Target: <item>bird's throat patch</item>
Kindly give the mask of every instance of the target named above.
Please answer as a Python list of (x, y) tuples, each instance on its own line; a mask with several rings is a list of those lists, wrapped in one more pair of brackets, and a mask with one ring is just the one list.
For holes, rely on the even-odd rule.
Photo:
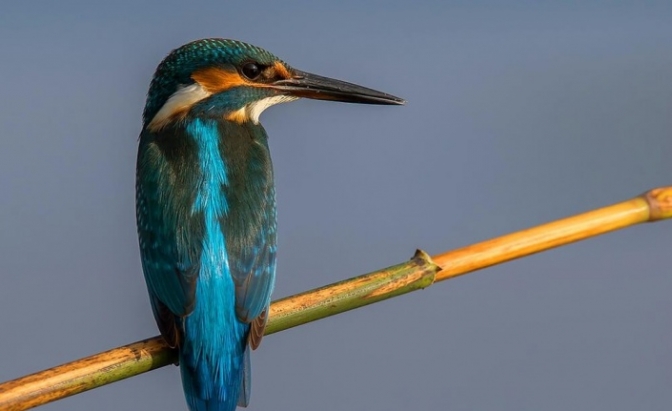
[(232, 112), (225, 116), (225, 120), (236, 122), (240, 124), (250, 121), (255, 124), (259, 124), (259, 117), (264, 110), (273, 105), (286, 102), (290, 102), (298, 99), (298, 97), (283, 95), (278, 95), (276, 96), (267, 97), (257, 101), (250, 103), (238, 110)]

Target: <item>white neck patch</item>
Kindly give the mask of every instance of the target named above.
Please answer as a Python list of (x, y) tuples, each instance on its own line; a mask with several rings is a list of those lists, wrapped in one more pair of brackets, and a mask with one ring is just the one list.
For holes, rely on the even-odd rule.
[(257, 101), (248, 104), (242, 108), (228, 115), (227, 118), (242, 122), (247, 121), (251, 121), (255, 124), (259, 124), (259, 117), (264, 110), (276, 104), (294, 101), (298, 99), (298, 97), (283, 95), (277, 95), (275, 96), (267, 97)]
[(174, 115), (187, 110), (196, 103), (213, 95), (204, 89), (199, 83), (195, 83), (188, 86), (184, 86), (180, 88), (170, 96), (148, 125), (148, 128), (152, 131), (158, 131), (168, 123)]
[(276, 104), (294, 101), (298, 99), (298, 97), (283, 95), (274, 96), (265, 98), (249, 104), (246, 106), (248, 115), (251, 121), (255, 124), (259, 124), (259, 118), (262, 112), (266, 109)]

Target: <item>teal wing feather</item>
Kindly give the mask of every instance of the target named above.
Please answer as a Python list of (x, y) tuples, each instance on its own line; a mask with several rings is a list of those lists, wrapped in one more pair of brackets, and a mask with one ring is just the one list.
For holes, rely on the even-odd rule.
[(202, 224), (186, 205), (189, 201), (188, 190), (181, 190), (190, 182), (180, 181), (179, 175), (190, 175), (179, 172), (180, 162), (169, 162), (167, 157), (171, 154), (171, 147), (162, 147), (155, 141), (142, 141), (138, 156), (136, 190), (136, 210), (142, 263), (153, 312), (162, 334), (171, 345), (178, 345), (179, 332), (175, 322), (177, 317), (188, 315), (194, 308), (196, 282), (198, 275), (199, 242), (186, 242), (189, 236), (202, 235)]
[(268, 308), (275, 280), (276, 262), (276, 205), (272, 165), (265, 130), (259, 125), (247, 123), (243, 126), (229, 123), (220, 125), (222, 135), (228, 136), (223, 141), (222, 154), (231, 170), (229, 184), (225, 190), (229, 205), (229, 213), (226, 220), (222, 221), (226, 234), (231, 274), (235, 284), (236, 316), (245, 323), (253, 323)]
[(274, 284), (276, 264), (276, 244), (274, 227), (268, 227), (273, 230), (261, 230), (254, 243), (246, 248), (231, 270), (236, 286), (236, 313), (240, 320), (249, 323), (261, 316), (264, 311), (268, 309)]

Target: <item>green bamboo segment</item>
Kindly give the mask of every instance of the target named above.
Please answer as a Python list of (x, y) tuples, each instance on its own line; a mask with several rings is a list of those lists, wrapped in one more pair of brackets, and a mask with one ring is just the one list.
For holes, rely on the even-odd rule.
[(265, 336), (270, 334), (360, 307), (430, 286), (434, 281), (434, 275), (442, 268), (432, 262), (430, 256), (419, 249), (410, 261), (375, 272), (357, 277), (293, 296), (274, 302), (271, 308), (270, 319), (266, 329)]
[[(408, 262), (279, 300), (271, 305), (266, 335), (427, 287), (436, 282), (445, 280), (514, 259), (645, 222), (652, 222), (672, 218), (672, 186), (658, 188), (626, 201), (451, 251), (432, 257), (419, 250)], [(0, 411), (21, 411), (143, 373), (176, 362), (176, 353), (166, 345), (161, 337), (153, 337), (0, 384)]]

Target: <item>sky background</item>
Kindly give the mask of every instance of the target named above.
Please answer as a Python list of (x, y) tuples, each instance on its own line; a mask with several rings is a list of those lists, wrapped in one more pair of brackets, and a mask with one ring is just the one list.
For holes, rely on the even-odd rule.
[[(270, 109), (261, 118), (269, 134), (276, 172), (279, 213), (279, 264), (275, 299), (404, 261), (419, 247), (434, 254), (630, 198), (648, 189), (672, 183), (672, 5), (668, 2), (344, 1), (107, 1), (5, 2), (0, 19), (0, 382), (157, 334), (141, 272), (134, 217), (135, 156), (145, 94), (156, 65), (172, 48), (201, 37), (237, 38), (266, 48), (297, 68), (362, 84), (408, 99), (406, 107), (362, 106), (304, 100)], [(632, 228), (495, 267), (395, 299), (273, 335), (253, 355), (253, 393), (249, 410), (668, 410), (672, 400), (672, 229), (670, 221)], [(186, 410), (177, 368), (171, 366), (48, 405), (43, 410)]]

